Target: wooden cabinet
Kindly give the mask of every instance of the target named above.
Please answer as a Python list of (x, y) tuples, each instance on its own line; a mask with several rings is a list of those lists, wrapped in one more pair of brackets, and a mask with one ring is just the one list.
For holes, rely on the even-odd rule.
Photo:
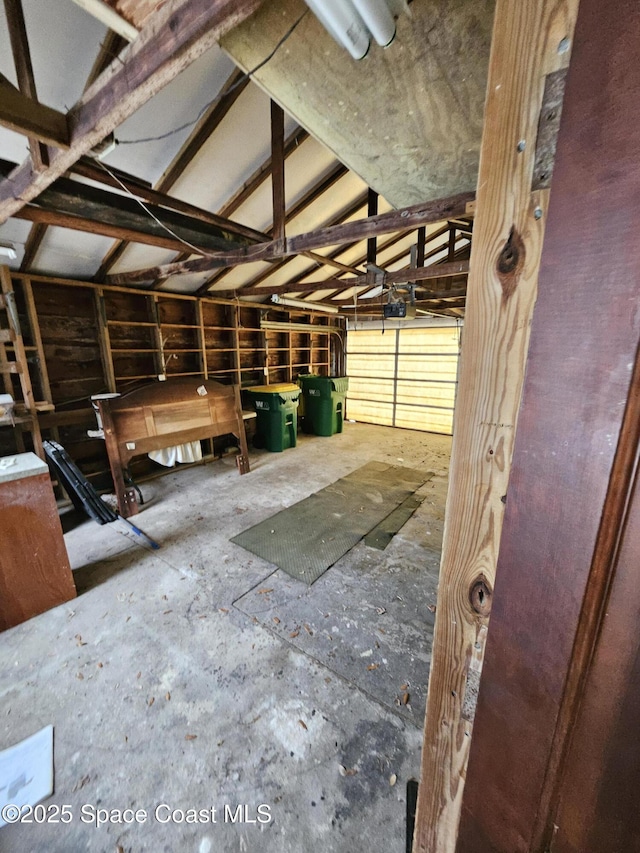
[(75, 597), (76, 592), (47, 466), (33, 452), (0, 459), (0, 613), (0, 630), (5, 630)]

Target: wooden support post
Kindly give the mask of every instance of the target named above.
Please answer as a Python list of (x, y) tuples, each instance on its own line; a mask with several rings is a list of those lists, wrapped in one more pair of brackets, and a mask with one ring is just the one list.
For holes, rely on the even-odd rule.
[(527, 354), (530, 318), (535, 300), (548, 191), (531, 192), (538, 123), (546, 75), (567, 64), (578, 0), (532, 0), (526, 3), (497, 0), (489, 72), (465, 324), (445, 526), (414, 843), (414, 853), (453, 853), (456, 843), (478, 684), (482, 665), (516, 424)]
[[(22, 0), (4, 0), (5, 10), (11, 45), (19, 88), (22, 93), (33, 101), (37, 101), (37, 94), (22, 4)], [(29, 138), (29, 147), (34, 170), (39, 171), (49, 164), (47, 147), (35, 138)]]
[(640, 113), (629, 108), (640, 92), (640, 67), (636, 61), (640, 19), (634, 0), (581, 0), (560, 128), (540, 278), (500, 548), (496, 590), (465, 789), (458, 847), (459, 853), (629, 853), (640, 849), (637, 808), (640, 791), (640, 640), (638, 635), (640, 538), (640, 317), (637, 311), (640, 247), (633, 241), (621, 252), (619, 230), (636, 209), (640, 190)]
[(419, 267), (424, 266), (425, 256), (426, 230), (426, 227), (423, 226), (417, 230), (417, 244), (416, 266)]
[(285, 239), (285, 218), (286, 214), (285, 191), (285, 173), (284, 168), (285, 164), (284, 149), (284, 110), (276, 103), (271, 100), (271, 140), (272, 162), (272, 184), (273, 218), (272, 238), (277, 241)]
[(204, 319), (202, 302), (199, 298), (195, 304), (197, 324), (198, 345), (200, 350), (199, 358), (204, 379), (208, 379), (208, 370), (206, 346), (206, 341), (204, 325)]
[[(368, 196), (368, 207), (367, 216), (370, 217), (378, 214), (378, 193), (377, 193), (369, 187)], [(367, 244), (367, 263), (376, 264), (377, 260), (377, 237), (374, 236), (368, 239)]]

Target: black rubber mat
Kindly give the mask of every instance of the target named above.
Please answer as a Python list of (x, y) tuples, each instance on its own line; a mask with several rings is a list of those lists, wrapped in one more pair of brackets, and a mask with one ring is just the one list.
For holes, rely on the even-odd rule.
[(311, 584), (429, 479), (432, 473), (378, 462), (370, 462), (331, 485), (236, 536), (231, 541), (282, 569), (293, 577)]
[(408, 497), (384, 519), (364, 537), (364, 541), (367, 546), (375, 548), (379, 550), (385, 550), (394, 537), (411, 517), (415, 511), (420, 505), (425, 498), (414, 494)]

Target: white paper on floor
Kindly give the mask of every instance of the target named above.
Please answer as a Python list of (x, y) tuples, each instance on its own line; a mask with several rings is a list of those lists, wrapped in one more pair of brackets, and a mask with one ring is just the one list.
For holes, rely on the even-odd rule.
[[(22, 741), (0, 752), (0, 828), (8, 822), (12, 822), (13, 815), (7, 813), (6, 806), (13, 805), (18, 807), (32, 806), (53, 793), (53, 726), (49, 725)], [(3, 819), (2, 814), (10, 820)]]

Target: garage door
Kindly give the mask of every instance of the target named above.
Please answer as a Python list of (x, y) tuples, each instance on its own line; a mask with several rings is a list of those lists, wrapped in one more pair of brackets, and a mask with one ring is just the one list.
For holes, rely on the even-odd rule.
[(415, 328), (389, 328), (388, 323), (386, 328), (366, 328), (347, 331), (347, 371), (349, 378), (347, 417), (357, 421), (448, 434), (452, 433), (453, 417), (457, 384), (457, 373), (460, 339), (460, 328), (456, 326), (435, 326)]

